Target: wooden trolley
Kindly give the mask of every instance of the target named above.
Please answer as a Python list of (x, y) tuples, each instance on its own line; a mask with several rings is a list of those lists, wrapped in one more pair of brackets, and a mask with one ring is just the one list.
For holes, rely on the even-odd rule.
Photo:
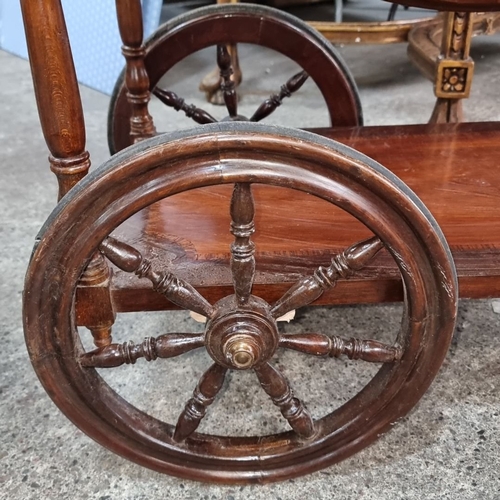
[[(117, 0), (117, 13), (127, 65), (111, 102), (109, 128), (111, 159), (90, 174), (82, 109), (60, 0), (21, 0), (37, 101), (43, 131), (50, 153), (50, 164), (59, 181), (59, 203), (39, 234), (27, 274), (24, 295), (24, 322), (27, 346), (34, 368), (51, 398), (76, 425), (104, 446), (140, 464), (162, 472), (198, 480), (233, 483), (275, 481), (307, 473), (337, 462), (368, 445), (413, 407), (432, 382), (446, 354), (454, 331), (458, 297), (480, 298), (500, 296), (500, 181), (496, 169), (500, 161), (500, 123), (477, 123), (382, 127), (364, 127), (355, 85), (337, 53), (320, 35), (294, 18), (269, 8), (244, 5), (215, 6), (192, 12), (162, 28), (144, 45), (140, 0)], [(165, 423), (135, 408), (106, 384), (97, 369), (179, 356), (195, 348), (205, 348), (214, 362), (199, 381), (176, 422)], [(315, 420), (271, 358), (280, 347), (316, 356), (347, 357), (359, 363), (379, 363), (380, 369), (361, 392), (331, 413)], [(253, 436), (219, 436), (196, 431), (221, 388), (228, 370), (251, 370), (291, 428), (285, 433)], [(283, 334), (276, 319), (304, 305), (365, 303), (404, 301), (401, 326), (392, 343), (317, 333)], [(227, 43), (259, 43), (293, 58), (304, 68), (247, 118), (239, 116)], [(161, 76), (186, 54), (216, 44), (228, 117), (220, 122), (167, 89), (156, 87)], [(207, 319), (204, 333), (168, 333), (137, 344), (113, 342), (111, 329), (117, 313), (174, 309), (192, 310)], [(258, 124), (310, 77), (315, 81), (326, 100), (332, 127), (307, 132)], [(158, 135), (148, 110), (150, 92), (202, 125), (191, 130)], [(411, 0), (398, 3), (447, 10), (500, 10), (500, 0)], [(458, 91), (464, 65), (449, 56), (442, 82)], [(95, 349), (84, 350), (77, 327), (86, 326), (93, 335)]]

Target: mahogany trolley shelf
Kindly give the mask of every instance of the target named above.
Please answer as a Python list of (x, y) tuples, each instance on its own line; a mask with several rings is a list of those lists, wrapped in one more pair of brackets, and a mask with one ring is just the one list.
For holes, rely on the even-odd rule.
[[(25, 280), (24, 321), (27, 346), (34, 368), (51, 398), (76, 425), (104, 446), (146, 467), (191, 479), (228, 483), (277, 481), (313, 471), (343, 459), (371, 443), (415, 405), (435, 377), (446, 354), (454, 330), (458, 297), (483, 298), (500, 296), (500, 182), (496, 167), (500, 164), (500, 123), (476, 123), (364, 127), (355, 84), (337, 53), (321, 36), (293, 17), (265, 7), (242, 5), (215, 6), (192, 12), (162, 28), (149, 41), (143, 42), (140, 0), (116, 0), (126, 66), (110, 106), (109, 132), (111, 159), (90, 174), (82, 109), (60, 0), (21, 0), (37, 101), (44, 135), (51, 154), (49, 163), (59, 182), (60, 201), (39, 234)], [(162, 422), (132, 406), (105, 383), (98, 372), (125, 364), (161, 361), (198, 348), (206, 349), (214, 362), (198, 382), (176, 422)], [(314, 417), (273, 361), (273, 354), (281, 347), (320, 357), (348, 356), (355, 363), (377, 363), (381, 367), (360, 393), (325, 417)], [(283, 334), (275, 323), (280, 316), (305, 305), (368, 303), (403, 301), (401, 328), (390, 345), (375, 339), (350, 339), (323, 333)], [(199, 426), (221, 388), (228, 370), (251, 370), (291, 429), (278, 435), (224, 436), (204, 434)], [(281, 51), (304, 67), (248, 119), (239, 116), (228, 43), (256, 43)], [(161, 75), (189, 53), (215, 44), (229, 118), (221, 123), (167, 89), (156, 87)], [(191, 310), (208, 319), (204, 333), (170, 333), (146, 339), (140, 344), (113, 342), (112, 328), (117, 312), (174, 309)], [(333, 126), (308, 132), (256, 124), (300, 88), (310, 76), (324, 95)], [(167, 134), (157, 133), (147, 107), (150, 93), (201, 124), (194, 129)], [(500, 10), (500, 1), (410, 1), (398, 3), (445, 10)], [(444, 60), (447, 91), (461, 91), (460, 83), (470, 66), (452, 57)], [(96, 348), (85, 351), (80, 339), (86, 332), (90, 330)], [(465, 17), (457, 13), (456, 36)], [(449, 105), (441, 95), (440, 110)]]

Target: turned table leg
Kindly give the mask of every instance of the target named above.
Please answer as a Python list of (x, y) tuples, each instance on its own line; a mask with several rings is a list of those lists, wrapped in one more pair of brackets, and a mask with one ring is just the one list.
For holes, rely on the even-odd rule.
[(126, 60), (126, 76), (125, 81), (127, 88), (127, 99), (131, 108), (130, 123), (130, 133), (132, 141), (136, 142), (145, 138), (154, 136), (156, 132), (153, 120), (148, 110), (148, 106), (150, 98), (149, 77), (144, 64), (145, 50), (143, 43), (143, 25), (141, 4), (140, 0), (116, 0), (116, 6), (119, 30), (123, 45), (122, 52)]
[(474, 63), (470, 56), (470, 47), (473, 30), (473, 13), (459, 12), (452, 12), (445, 14), (441, 53), (436, 63), (435, 95), (438, 99), (429, 123), (454, 123), (463, 121), (462, 99), (469, 97), (474, 69)]
[[(21, 0), (23, 16), (35, 93), (41, 125), (45, 140), (50, 153), (49, 160), (51, 169), (57, 177), (59, 185), (59, 200), (88, 173), (90, 165), (90, 157), (85, 147), (86, 138), (83, 112), (77, 80), (63, 12), (60, 0)], [(111, 327), (115, 318), (109, 290), (110, 273), (107, 263), (98, 251), (92, 258), (81, 279), (83, 293), (93, 297), (85, 306), (77, 309), (77, 323), (88, 327), (93, 334), (96, 345), (105, 345), (111, 342)]]

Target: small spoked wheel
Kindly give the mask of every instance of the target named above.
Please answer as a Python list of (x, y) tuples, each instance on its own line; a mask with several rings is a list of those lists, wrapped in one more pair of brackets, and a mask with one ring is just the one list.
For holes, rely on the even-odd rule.
[[(150, 83), (150, 89), (165, 105), (185, 114), (195, 122), (205, 124), (226, 120), (251, 121), (257, 122), (263, 120), (281, 105), (283, 101), (301, 88), (308, 78), (315, 82), (324, 98), (332, 126), (362, 126), (362, 112), (357, 88), (347, 67), (338, 53), (328, 41), (305, 23), (291, 15), (265, 6), (242, 4), (228, 4), (204, 7), (180, 16), (161, 26), (154, 35), (145, 42), (145, 65)], [(279, 52), (297, 63), (303, 70), (294, 75), (258, 107), (253, 114), (246, 117), (238, 113), (238, 102), (235, 86), (235, 62), (230, 47), (239, 43), (256, 44)], [(227, 112), (219, 118), (187, 102), (179, 95), (159, 85), (160, 79), (179, 62), (194, 53), (209, 47), (216, 47), (216, 60), (220, 74), (223, 97)], [(127, 100), (124, 71), (116, 83), (111, 99), (108, 115), (108, 142), (112, 155), (133, 143), (130, 137), (130, 106)]]
[[(152, 138), (123, 151), (87, 177), (63, 199), (42, 230), (27, 275), (24, 296), (25, 335), (32, 362), (43, 385), (60, 409), (79, 427), (98, 442), (133, 461), (156, 470), (191, 479), (221, 482), (262, 482), (279, 480), (311, 472), (343, 459), (371, 443), (416, 404), (437, 373), (448, 349), (456, 315), (456, 276), (450, 253), (438, 226), (419, 199), (403, 183), (378, 164), (351, 149), (309, 133), (246, 123), (224, 123)], [(235, 292), (211, 305), (191, 284), (146, 258), (131, 244), (110, 234), (133, 214), (162, 199), (181, 192), (218, 184), (235, 185), (228, 209), (231, 219), (230, 268)], [(270, 304), (251, 293), (255, 277), (254, 215), (259, 210), (251, 193), (256, 183), (301, 190), (334, 204), (363, 222), (373, 235), (366, 240), (354, 243), (313, 273), (298, 280), (277, 302)], [(111, 344), (85, 352), (75, 324), (75, 292), (80, 275), (97, 248), (117, 267), (151, 282), (154, 289), (179, 306), (207, 317), (204, 333), (170, 333), (148, 338), (140, 344)], [(405, 291), (404, 312), (395, 342), (390, 344), (368, 339), (349, 339), (322, 333), (281, 334), (275, 321), (286, 312), (311, 303), (340, 279), (347, 279), (361, 271), (381, 251), (390, 253), (398, 266)], [(201, 378), (174, 422), (162, 422), (126, 401), (101, 378), (96, 368), (111, 368), (143, 358), (157, 363), (197, 348), (206, 348), (213, 362)], [(291, 384), (272, 359), (281, 347), (316, 356), (335, 357), (346, 355), (357, 363), (378, 362), (381, 368), (365, 387), (349, 401), (318, 419), (307, 410), (307, 394), (294, 394)], [(279, 409), (290, 431), (266, 436), (223, 436), (202, 433), (204, 417), (215, 401), (228, 370), (253, 370), (263, 390)], [(141, 369), (139, 360), (131, 370)]]

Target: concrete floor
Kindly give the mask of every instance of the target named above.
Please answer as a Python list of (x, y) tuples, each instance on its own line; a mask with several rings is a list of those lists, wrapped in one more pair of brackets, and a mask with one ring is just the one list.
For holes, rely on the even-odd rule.
[[(500, 350), (500, 303), (491, 300), (462, 302), (456, 337), (439, 377), (417, 407), (374, 445), (342, 463), (306, 477), (266, 486), (221, 487), (180, 480), (144, 469), (109, 452), (85, 436), (62, 415), (42, 389), (30, 365), (24, 345), (21, 321), (21, 296), (24, 275), (36, 232), (55, 205), (56, 184), (46, 162), (47, 153), (39, 128), (27, 62), (0, 51), (0, 107), (3, 119), (0, 123), (0, 217), (2, 277), (0, 283), (0, 337), (3, 343), (0, 364), (0, 499), (94, 499), (98, 500), (139, 499), (222, 499), (226, 500), (315, 499), (499, 499), (500, 486), (500, 365), (497, 357)], [(346, 47), (341, 49), (358, 82), (367, 125), (426, 122), (433, 108), (432, 88), (407, 61), (404, 46)], [(163, 363), (143, 363), (104, 373), (106, 380), (135, 404), (168, 421), (174, 421), (208, 362), (207, 355), (198, 352)], [(307, 395), (307, 404), (315, 415), (322, 415), (360, 389), (374, 370), (361, 364), (318, 360), (288, 352), (279, 354), (277, 361), (283, 367), (298, 395)], [(229, 432), (260, 432), (265, 421), (267, 431), (283, 429), (275, 409), (257, 388), (252, 376), (234, 373), (204, 422), (205, 430), (225, 428)], [(289, 331), (329, 331), (333, 325), (346, 336), (395, 336), (400, 318), (400, 305), (304, 309), (295, 322), (286, 327)], [(471, 99), (465, 105), (469, 120), (500, 120), (500, 39), (486, 38), (475, 42), (476, 78)], [(294, 64), (274, 55), (245, 47), (242, 60), (245, 75), (241, 105), (243, 115), (293, 74)], [(114, 329), (120, 341), (171, 331), (193, 331), (198, 327), (184, 312), (122, 315)], [(82, 87), (89, 149), (95, 166), (108, 157), (105, 138), (107, 96)], [(273, 118), (274, 123), (302, 126), (325, 125), (326, 117), (317, 91), (312, 84), (295, 96), (293, 105), (283, 105)], [(213, 53), (209, 51), (181, 64), (164, 83), (217, 116), (223, 111), (205, 104), (196, 89), (199, 79), (213, 65)], [(154, 103), (152, 109), (162, 131), (190, 125), (186, 120)], [(162, 379), (161, 391), (151, 382)]]

